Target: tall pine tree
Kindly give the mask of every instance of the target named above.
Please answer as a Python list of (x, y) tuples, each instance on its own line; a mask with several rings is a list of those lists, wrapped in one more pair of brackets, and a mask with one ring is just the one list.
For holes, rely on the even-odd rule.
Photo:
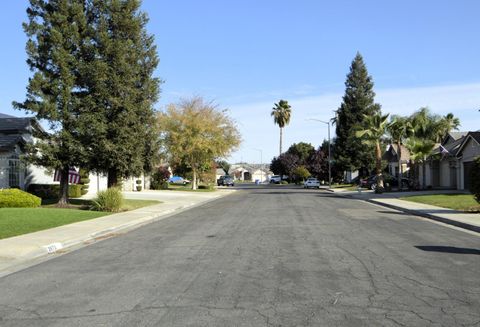
[(108, 187), (117, 185), (121, 177), (136, 176), (151, 170), (158, 151), (158, 134), (156, 130), (154, 104), (158, 99), (160, 80), (152, 75), (159, 62), (153, 36), (147, 34), (146, 27), (148, 19), (145, 13), (140, 12), (140, 0), (94, 0), (88, 16), (91, 28), (92, 40), (85, 52), (85, 88), (89, 91), (84, 103), (85, 114), (89, 116), (90, 130), (83, 135), (88, 147), (89, 168), (108, 174)]
[(333, 154), (334, 156), (336, 169), (343, 171), (366, 170), (371, 170), (375, 164), (375, 153), (373, 147), (363, 144), (360, 138), (356, 137), (355, 132), (356, 127), (361, 125), (365, 115), (370, 115), (380, 112), (380, 105), (374, 102), (375, 94), (373, 90), (373, 82), (372, 77), (368, 75), (368, 71), (361, 55), (357, 53), (350, 67), (350, 71), (345, 82), (346, 89), (341, 106), (337, 111), (336, 122), (336, 134), (335, 145)]
[(27, 160), (35, 164), (60, 171), (60, 190), (58, 206), (65, 206), (68, 202), (68, 182), (69, 168), (82, 165), (84, 157), (83, 147), (79, 136), (81, 132), (81, 100), (84, 91), (79, 87), (79, 76), (78, 65), (81, 54), (81, 44), (85, 43), (86, 31), (85, 7), (83, 0), (52, 0), (48, 1), (36, 0), (30, 0), (30, 4), (27, 10), (28, 22), (23, 24), (24, 30), (28, 38), (26, 49), (27, 53), (27, 62), (33, 74), (28, 83), (25, 102), (13, 102), (14, 107), (34, 114), (37, 119), (47, 121), (52, 132), (44, 136), (32, 146), (28, 147)]

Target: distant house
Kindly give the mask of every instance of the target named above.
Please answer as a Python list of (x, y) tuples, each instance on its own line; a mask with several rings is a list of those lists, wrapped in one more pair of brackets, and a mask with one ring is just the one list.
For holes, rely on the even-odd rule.
[(235, 177), (235, 179), (245, 181), (255, 181), (257, 180), (261, 182), (268, 182), (270, 178), (273, 174), (269, 168), (269, 164), (253, 164), (242, 163), (238, 164), (233, 164), (230, 169), (229, 174)]
[(388, 144), (385, 152), (383, 155), (382, 159), (388, 161), (388, 171), (390, 175), (398, 177), (399, 173), (398, 159), (399, 151), (401, 156), (400, 160), (403, 175), (408, 174), (409, 169), (410, 153), (408, 149), (404, 145), (400, 145), (400, 152), (397, 144)]

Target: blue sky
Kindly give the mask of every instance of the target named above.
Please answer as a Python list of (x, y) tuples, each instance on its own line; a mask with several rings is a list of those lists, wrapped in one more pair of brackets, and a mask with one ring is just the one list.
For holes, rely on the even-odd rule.
[[(285, 98), (292, 106), (292, 118), (284, 133), (284, 148), (295, 142), (306, 141), (317, 147), (327, 135), (326, 126), (306, 119), (311, 118), (327, 120), (340, 105), (349, 66), (357, 50), (362, 54), (375, 83), (376, 99), (382, 106), (384, 112), (395, 114), (409, 114), (422, 106), (429, 106), (432, 111), (441, 114), (452, 112), (462, 120), (461, 130), (480, 130), (480, 44), (478, 40), (480, 29), (480, 1), (473, 0), (375, 1), (305, 1), (270, 0), (216, 1), (165, 1), (143, 0), (143, 8), (150, 17), (149, 32), (155, 35), (160, 61), (156, 74), (164, 80), (161, 97), (155, 108), (160, 109), (182, 97), (200, 95), (217, 103), (222, 108), (229, 108), (231, 114), (237, 121), (244, 140), (240, 149), (229, 158), (232, 162), (239, 161), (260, 162), (260, 154), (255, 149), (262, 149), (265, 163), (278, 153), (278, 127), (274, 125), (270, 113), (273, 103)], [(22, 116), (26, 114), (12, 109), (11, 102), (24, 100), (25, 88), (30, 73), (25, 62), (25, 36), (20, 25), (26, 18), (27, 0), (6, 1), (0, 13), (0, 27), (3, 45), (1, 52), (0, 112)]]

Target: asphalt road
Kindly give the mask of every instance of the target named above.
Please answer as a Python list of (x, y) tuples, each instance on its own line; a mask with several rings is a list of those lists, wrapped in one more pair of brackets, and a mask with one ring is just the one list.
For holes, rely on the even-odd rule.
[(289, 326), (480, 326), (480, 238), (478, 234), (465, 232), (359, 201), (346, 199), (323, 191), (268, 187), (248, 189), (128, 233), (85, 247), (0, 279), (0, 326)]

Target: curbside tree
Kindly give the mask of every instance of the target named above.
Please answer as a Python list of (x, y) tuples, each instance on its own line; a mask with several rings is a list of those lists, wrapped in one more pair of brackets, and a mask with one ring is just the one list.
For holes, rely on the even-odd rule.
[(206, 102), (202, 97), (192, 97), (194, 98), (182, 100), (176, 104), (170, 104), (165, 112), (159, 113), (157, 122), (160, 133), (161, 145), (161, 150), (164, 157), (172, 164), (184, 164), (191, 168), (193, 176), (192, 181), (192, 190), (197, 189), (197, 180), (202, 168), (209, 165), (217, 159), (226, 157), (241, 144), (241, 137), (234, 120), (228, 116), (226, 110), (219, 110), (216, 105)]

